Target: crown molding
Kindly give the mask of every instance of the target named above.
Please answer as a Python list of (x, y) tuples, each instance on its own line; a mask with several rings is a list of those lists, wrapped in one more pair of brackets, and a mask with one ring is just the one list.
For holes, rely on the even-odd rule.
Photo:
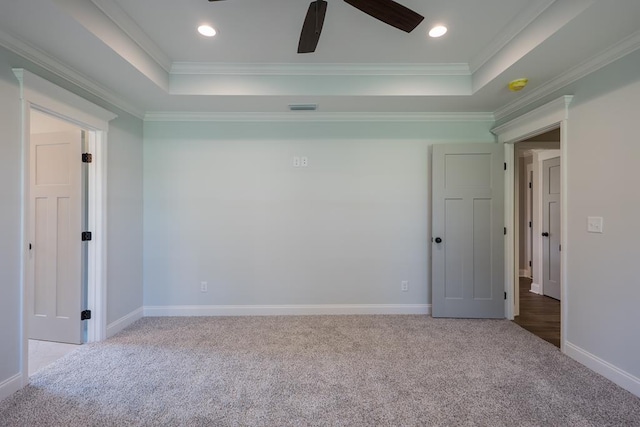
[(61, 63), (44, 52), (13, 36), (1, 30), (0, 31), (0, 45), (40, 67), (66, 80), (81, 89), (86, 91), (112, 105), (140, 119), (144, 119), (144, 111), (136, 107), (119, 97), (114, 95), (112, 91), (91, 80), (75, 70)]
[(588, 75), (625, 56), (640, 48), (640, 30), (631, 35), (584, 62), (572, 68), (546, 83), (499, 109), (494, 112), (497, 121), (502, 119), (539, 100)]
[(492, 133), (497, 136), (499, 143), (511, 143), (524, 140), (528, 138), (552, 129), (559, 123), (568, 119), (569, 113), (568, 109), (574, 97), (570, 95), (566, 95), (558, 98), (506, 123), (491, 129)]
[(306, 111), (308, 112), (257, 113), (254, 112), (240, 113), (193, 112), (148, 112), (143, 119), (148, 122), (162, 122), (166, 121), (189, 122), (487, 122), (494, 123), (494, 117), (492, 113), (480, 112), (456, 113), (385, 113), (343, 112), (322, 113)]
[(167, 54), (154, 42), (146, 34), (128, 14), (114, 0), (91, 0), (101, 11), (148, 55), (161, 67), (168, 73), (171, 68), (171, 60)]
[(510, 21), (492, 41), (490, 44), (483, 49), (469, 62), (470, 73), (474, 73), (506, 46), (510, 42), (549, 7), (557, 0), (538, 0), (536, 1), (530, 1), (524, 9), (518, 13), (514, 19)]
[[(76, 94), (58, 86), (39, 76), (29, 71), (22, 68), (13, 68), (12, 71), (20, 84), (21, 98), (29, 102), (38, 109), (57, 117), (64, 113), (74, 112), (68, 116), (73, 117), (80, 121), (97, 129), (102, 129), (107, 130), (109, 122), (118, 117), (118, 115)], [(57, 111), (50, 111), (56, 107), (63, 105)]]
[(385, 76), (394, 75), (402, 76), (406, 75), (419, 76), (470, 76), (469, 65), (462, 63), (440, 64), (332, 64), (328, 63), (312, 64), (261, 64), (255, 63), (239, 64), (182, 62), (174, 62), (171, 67), (170, 74), (175, 75), (312, 75), (324, 76), (349, 75)]

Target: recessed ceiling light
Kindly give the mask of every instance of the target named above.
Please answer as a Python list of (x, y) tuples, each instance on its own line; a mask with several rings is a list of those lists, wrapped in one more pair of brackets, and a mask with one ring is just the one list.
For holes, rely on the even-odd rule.
[(436, 26), (435, 26), (428, 32), (429, 36), (433, 38), (437, 38), (443, 36), (448, 31), (447, 27), (440, 25)]
[(198, 32), (202, 35), (208, 37), (212, 37), (216, 35), (216, 30), (212, 27), (208, 25), (202, 25), (198, 27)]

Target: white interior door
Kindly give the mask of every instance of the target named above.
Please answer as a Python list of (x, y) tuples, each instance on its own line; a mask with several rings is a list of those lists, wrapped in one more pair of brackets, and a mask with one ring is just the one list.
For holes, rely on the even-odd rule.
[(28, 280), (28, 296), (31, 308), (29, 315), (29, 338), (34, 339), (81, 344), (82, 332), (80, 315), (82, 304), (82, 244), (81, 240), (82, 226), (82, 131), (78, 129), (73, 131), (33, 134), (30, 138), (30, 242)]
[(432, 177), (432, 236), (432, 316), (437, 317), (502, 318), (504, 313), (504, 150), (501, 144), (447, 144), (433, 146)]
[(560, 300), (560, 282), (561, 278), (560, 269), (561, 230), (560, 227), (560, 157), (543, 161), (543, 230), (542, 234), (543, 242), (543, 291), (544, 295)]

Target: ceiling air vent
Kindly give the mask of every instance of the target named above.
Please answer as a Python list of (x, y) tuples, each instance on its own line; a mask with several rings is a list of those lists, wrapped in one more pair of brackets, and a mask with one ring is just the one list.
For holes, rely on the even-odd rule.
[(289, 104), (288, 106), (291, 111), (313, 111), (317, 110), (318, 106), (318, 104)]

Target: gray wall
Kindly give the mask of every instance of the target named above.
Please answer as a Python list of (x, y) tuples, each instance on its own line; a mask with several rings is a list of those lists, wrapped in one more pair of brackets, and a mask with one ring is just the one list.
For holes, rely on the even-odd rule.
[[(570, 110), (568, 157), (568, 291), (569, 295), (567, 340), (573, 344), (635, 376), (640, 378), (640, 309), (640, 281), (638, 273), (640, 230), (640, 196), (637, 188), (640, 183), (640, 145), (639, 141), (640, 129), (640, 57), (635, 60), (628, 58), (626, 62), (634, 65), (621, 68), (619, 63), (593, 77), (593, 84), (576, 89), (574, 102)], [(593, 234), (586, 231), (587, 216), (602, 216), (604, 220), (604, 234)]]
[[(565, 320), (567, 328), (566, 340), (572, 345), (633, 376), (640, 378), (640, 331), (640, 310), (636, 307), (640, 297), (640, 282), (637, 271), (640, 235), (640, 200), (636, 187), (640, 180), (640, 145), (639, 141), (640, 127), (640, 49), (625, 57), (532, 104), (525, 110), (501, 120), (498, 125), (564, 95), (573, 94), (574, 98), (569, 110), (567, 158), (568, 190), (566, 195), (568, 207), (568, 241), (562, 244), (567, 256), (567, 280), (568, 306)], [(586, 233), (587, 216), (602, 216), (604, 220), (604, 234)], [(594, 366), (604, 367), (603, 362), (593, 362)]]
[[(432, 142), (493, 142), (488, 123), (145, 123), (144, 214), (144, 306), (174, 305), (375, 304), (426, 304), (430, 302), (429, 277), (429, 222), (430, 190), (429, 149)], [(308, 156), (308, 168), (293, 168), (293, 156)], [(409, 280), (410, 292), (401, 292), (400, 285), (403, 280)], [(200, 293), (200, 281), (208, 281), (209, 293)]]
[(143, 168), (143, 125), (141, 120), (121, 112), (119, 117), (110, 123), (108, 139), (108, 148), (107, 219), (108, 235), (107, 239), (108, 251), (107, 255), (108, 263), (107, 276), (108, 280), (107, 295), (107, 325), (142, 307), (142, 266), (143, 242), (142, 238), (143, 198), (142, 172)]
[(0, 224), (0, 326), (0, 384), (20, 372), (20, 346), (19, 329), (21, 309), (20, 300), (21, 281), (20, 262), (21, 198), (21, 144), (20, 140), (21, 108), (18, 83), (6, 58), (0, 55)]

